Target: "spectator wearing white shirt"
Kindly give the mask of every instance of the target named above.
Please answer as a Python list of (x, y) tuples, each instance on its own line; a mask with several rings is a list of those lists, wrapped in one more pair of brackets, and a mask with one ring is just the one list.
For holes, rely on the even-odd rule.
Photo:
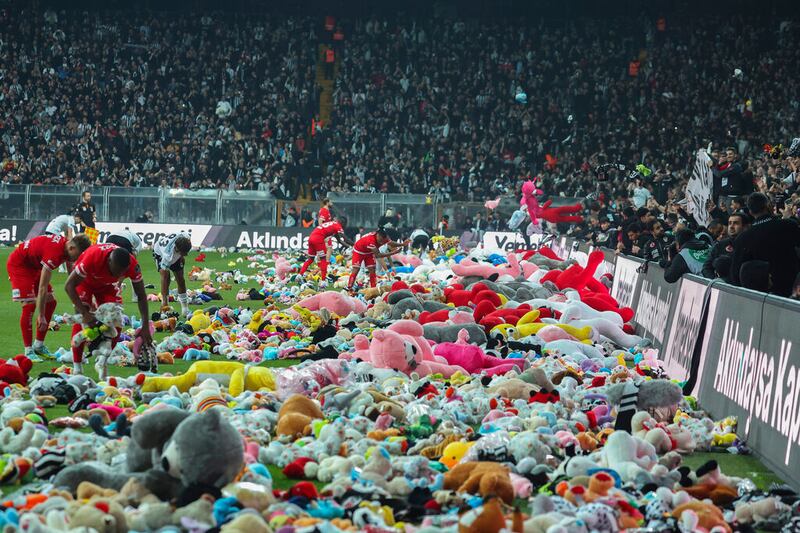
[(189, 314), (188, 300), (184, 270), (185, 258), (191, 250), (192, 246), (191, 240), (189, 235), (183, 232), (159, 238), (153, 246), (153, 256), (161, 278), (161, 291), (162, 309), (169, 308), (169, 289), (171, 278), (171, 273), (173, 274), (178, 288), (177, 299), (181, 306), (181, 312), (185, 315)]
[(632, 200), (635, 208), (637, 209), (646, 206), (648, 200), (652, 195), (649, 190), (645, 187), (641, 178), (636, 178), (636, 184), (632, 191)]

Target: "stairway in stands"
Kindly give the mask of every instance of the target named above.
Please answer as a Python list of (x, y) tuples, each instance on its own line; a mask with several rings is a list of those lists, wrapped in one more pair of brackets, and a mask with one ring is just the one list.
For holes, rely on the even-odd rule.
[(320, 92), (319, 107), (319, 116), (325, 126), (329, 124), (333, 108), (333, 92), (335, 85), (335, 81), (339, 68), (341, 58), (337, 57), (334, 66), (332, 78), (326, 78), (325, 59), (325, 53), (327, 46), (321, 43), (318, 46), (318, 51), (316, 67), (316, 78), (315, 80)]

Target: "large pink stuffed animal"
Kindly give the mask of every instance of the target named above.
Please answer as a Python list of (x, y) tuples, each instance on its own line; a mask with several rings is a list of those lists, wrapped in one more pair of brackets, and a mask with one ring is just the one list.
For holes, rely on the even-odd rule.
[(496, 280), (501, 276), (508, 275), (514, 278), (520, 275), (521, 271), (520, 265), (515, 254), (509, 253), (507, 257), (508, 264), (499, 266), (495, 266), (489, 263), (477, 262), (470, 259), (465, 259), (451, 267), (453, 272), (457, 275), (462, 277), (471, 276), (477, 276), (485, 279)]
[(436, 373), (440, 373), (446, 377), (452, 376), (457, 370), (465, 374), (467, 373), (463, 368), (433, 361), (425, 361), (414, 342), (408, 340), (408, 336), (402, 335), (398, 332), (387, 329), (385, 330), (375, 330), (370, 344), (371, 364), (377, 368), (388, 368), (408, 374), (415, 372), (420, 375), (424, 376)]
[(339, 292), (331, 291), (325, 291), (306, 298), (297, 303), (299, 305), (311, 311), (317, 311), (324, 308), (341, 317), (344, 317), (352, 313), (360, 314), (365, 312), (367, 308), (366, 304), (362, 301)]
[(463, 329), (458, 332), (458, 340), (454, 342), (439, 343), (434, 348), (434, 354), (445, 358), (450, 364), (459, 365), (472, 374), (479, 374), (483, 372), (491, 376), (504, 374), (512, 370), (520, 371), (524, 369), (524, 359), (503, 359), (486, 355), (481, 348), (468, 342), (469, 336), (467, 331)]

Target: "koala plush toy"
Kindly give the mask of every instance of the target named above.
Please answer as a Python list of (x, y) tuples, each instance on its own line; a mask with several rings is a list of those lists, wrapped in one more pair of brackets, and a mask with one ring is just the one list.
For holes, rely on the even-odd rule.
[(179, 504), (192, 502), (206, 492), (219, 498), (221, 488), (234, 480), (244, 466), (244, 456), (242, 440), (238, 432), (224, 417), (219, 408), (212, 408), (200, 413), (193, 413), (173, 408), (155, 409), (137, 418), (132, 425), (126, 460), (127, 472), (122, 472), (103, 463), (91, 462), (69, 466), (58, 473), (53, 480), (54, 486), (67, 489), (74, 493), (81, 481), (89, 481), (102, 487), (119, 490), (131, 476), (143, 483), (145, 487), (162, 500), (172, 500), (177, 498)]

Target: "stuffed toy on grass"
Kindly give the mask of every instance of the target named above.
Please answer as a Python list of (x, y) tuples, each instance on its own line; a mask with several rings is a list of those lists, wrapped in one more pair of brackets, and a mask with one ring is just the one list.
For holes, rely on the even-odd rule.
[(433, 353), (446, 359), (448, 363), (460, 366), (472, 374), (485, 373), (490, 376), (507, 373), (512, 370), (522, 371), (524, 364), (524, 359), (502, 359), (487, 355), (479, 346), (469, 343), (469, 333), (463, 328), (459, 333), (459, 339), (453, 343), (440, 343), (435, 346)]
[(244, 455), (241, 437), (218, 407), (196, 414), (171, 408), (152, 409), (133, 422), (127, 455), (127, 469), (89, 462), (69, 466), (60, 471), (53, 480), (54, 486), (67, 489), (74, 494), (80, 482), (89, 481), (101, 487), (120, 490), (130, 478), (138, 479), (151, 492), (163, 500), (177, 499), (185, 505), (205, 493), (220, 497), (222, 488), (235, 479), (244, 466)]
[(256, 366), (248, 367), (240, 362), (218, 361), (196, 361), (184, 373), (176, 376), (147, 376), (142, 385), (142, 393), (154, 393), (166, 391), (175, 386), (180, 392), (188, 392), (190, 388), (208, 379), (212, 379), (221, 385), (228, 387), (228, 392), (233, 396), (237, 396), (245, 390), (275, 390), (275, 376), (269, 368)]
[(341, 317), (347, 316), (351, 313), (361, 314), (365, 312), (367, 307), (365, 303), (358, 299), (339, 292), (331, 291), (325, 291), (308, 297), (298, 302), (298, 305), (312, 311), (318, 311), (323, 308), (327, 309), (331, 312)]
[(73, 347), (82, 346), (85, 342), (89, 343), (90, 354), (96, 357), (95, 366), (99, 380), (104, 381), (108, 376), (108, 359), (122, 330), (124, 316), (122, 306), (114, 303), (108, 303), (99, 305), (93, 314), (99, 325), (90, 327), (86, 327), (73, 337), (71, 343)]

